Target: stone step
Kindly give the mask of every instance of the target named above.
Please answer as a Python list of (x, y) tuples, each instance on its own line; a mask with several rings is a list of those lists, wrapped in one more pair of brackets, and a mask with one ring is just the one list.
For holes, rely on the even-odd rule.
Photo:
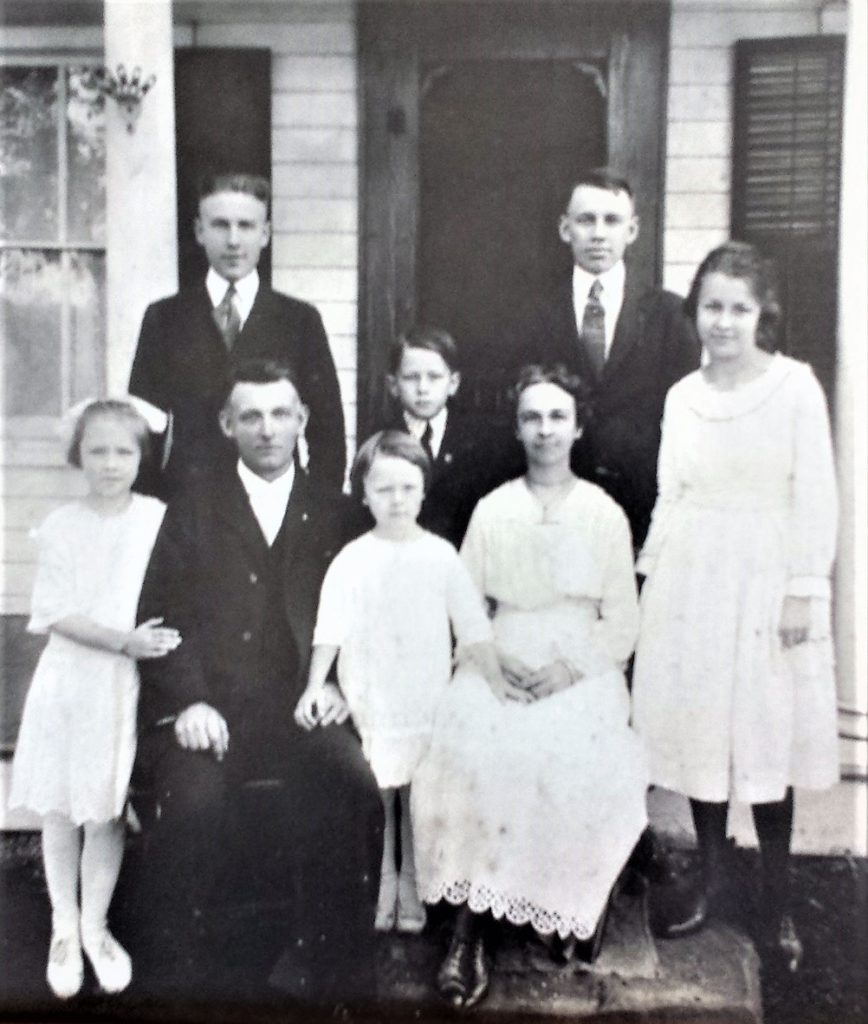
[[(596, 963), (589, 967), (576, 961), (560, 967), (547, 960), (544, 949), (533, 941), (528, 929), (510, 929), (497, 954), (490, 990), (481, 1010), (485, 1015), (523, 1022), (532, 1017), (604, 1022), (625, 1019), (647, 1022), (674, 1020), (699, 1024), (762, 1024), (758, 955), (747, 937), (730, 927), (716, 924), (689, 938), (655, 943), (648, 929), (644, 898), (622, 894), (614, 904), (606, 928), (602, 951)], [(378, 970), (378, 1004), (385, 1010), (393, 1009), (398, 1019), (437, 1019), (446, 1012), (438, 1005), (433, 983), (443, 946), (429, 937), (390, 936), (382, 938)]]

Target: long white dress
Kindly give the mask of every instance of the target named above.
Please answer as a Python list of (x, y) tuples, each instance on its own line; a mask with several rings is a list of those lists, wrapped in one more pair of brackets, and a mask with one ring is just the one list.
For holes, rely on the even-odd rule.
[(471, 644), (491, 640), (491, 629), (482, 600), (453, 546), (441, 538), (424, 531), (416, 538), (403, 541), (384, 539), (370, 532), (345, 546), (329, 566), (322, 588), (313, 643), (339, 646), (338, 679), (362, 740), (363, 750), (381, 789), (407, 785), (430, 741), (435, 710), (450, 679), (452, 650), (450, 626), (460, 644)]
[(86, 615), (107, 628), (132, 630), (145, 569), (164, 513), (162, 502), (135, 493), (130, 504), (122, 514), (103, 516), (79, 501), (53, 511), (36, 532), (39, 558), (28, 631), (50, 634), (27, 695), (14, 759), (10, 806), (26, 807), (42, 815), (56, 811), (76, 823), (108, 821), (122, 814), (136, 747), (136, 714), (139, 680), (136, 662), (128, 656), (80, 644), (50, 630), (51, 625), (72, 614)]
[[(789, 785), (820, 789), (833, 785), (838, 777), (836, 703), (830, 630), (830, 573), (836, 534), (836, 488), (828, 418), (822, 392), (809, 366), (777, 353), (761, 376), (734, 391), (715, 390), (698, 371), (674, 385), (667, 397), (659, 462), (659, 498), (637, 571), (648, 575), (642, 594), (642, 620), (633, 678), (634, 726), (646, 741), (652, 782), (701, 800), (722, 802), (732, 797), (749, 803), (780, 801)], [(785, 651), (777, 634), (785, 596), (810, 597), (812, 618), (808, 642)]]
[(519, 925), (530, 923), (539, 933), (588, 938), (593, 932), (613, 884), (646, 824), (646, 771), (641, 743), (628, 726), (629, 698), (621, 666), (632, 651), (639, 621), (628, 524), (619, 507), (597, 486), (578, 480), (564, 499), (547, 512), (521, 479), (504, 484), (478, 503), (460, 553), (480, 591), (497, 603), (493, 623), (496, 647), (535, 669), (562, 658), (585, 676), (570, 688), (531, 704), (500, 703), (473, 667), (459, 668), (440, 706), (430, 750), (413, 778), (412, 807), (419, 892), (425, 901), (449, 900)]

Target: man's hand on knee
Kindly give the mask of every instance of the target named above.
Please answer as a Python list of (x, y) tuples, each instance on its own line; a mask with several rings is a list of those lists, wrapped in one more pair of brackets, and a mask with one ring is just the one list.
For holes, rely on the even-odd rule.
[(218, 760), (222, 760), (228, 748), (229, 734), (227, 723), (221, 714), (208, 704), (200, 702), (188, 707), (178, 715), (174, 727), (176, 738), (180, 746), (186, 749), (197, 751), (212, 750)]

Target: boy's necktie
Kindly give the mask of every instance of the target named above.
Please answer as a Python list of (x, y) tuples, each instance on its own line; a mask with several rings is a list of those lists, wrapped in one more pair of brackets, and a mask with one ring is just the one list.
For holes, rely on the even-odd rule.
[(230, 282), (223, 299), (213, 310), (213, 315), (228, 350), (231, 351), (233, 347), (241, 328), (241, 318), (234, 299), (236, 293), (235, 284)]
[(595, 280), (591, 286), (582, 321), (582, 339), (597, 377), (601, 376), (605, 363), (605, 313), (599, 297), (602, 290), (602, 286), (599, 280)]
[(421, 444), (433, 466), (434, 458), (432, 447), (432, 441), (433, 431), (430, 421), (426, 421), (426, 424), (420, 439)]

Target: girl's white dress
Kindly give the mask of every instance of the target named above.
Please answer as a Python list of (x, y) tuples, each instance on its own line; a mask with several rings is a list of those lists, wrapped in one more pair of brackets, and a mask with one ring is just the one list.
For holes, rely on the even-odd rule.
[(478, 503), (460, 553), (480, 591), (497, 603), (493, 622), (496, 647), (534, 670), (562, 658), (585, 676), (569, 688), (532, 704), (500, 703), (472, 666), (460, 667), (440, 706), (430, 750), (413, 778), (412, 807), (419, 892), (425, 901), (449, 900), (519, 925), (529, 923), (539, 932), (588, 938), (593, 932), (617, 876), (646, 824), (646, 771), (641, 742), (628, 726), (629, 698), (621, 666), (632, 652), (639, 621), (629, 528), (621, 509), (595, 485), (579, 480), (563, 500), (546, 511), (521, 478), (501, 486)]
[[(789, 785), (826, 789), (838, 779), (836, 703), (830, 630), (830, 572), (836, 536), (836, 488), (828, 418), (822, 392), (809, 366), (777, 353), (761, 376), (734, 391), (719, 391), (695, 371), (671, 388), (666, 401), (659, 464), (659, 498), (637, 570), (648, 576), (642, 592), (642, 620), (633, 681), (634, 725), (647, 742), (652, 782), (701, 800), (722, 802), (732, 797), (750, 803), (779, 801)], [(809, 641), (784, 651), (778, 632), (785, 596), (811, 597), (812, 618)]]
[(363, 750), (381, 789), (407, 785), (429, 741), (436, 707), (451, 676), (452, 642), (450, 624), (460, 645), (491, 640), (491, 628), (481, 599), (452, 545), (427, 531), (407, 541), (387, 540), (370, 532), (345, 546), (329, 566), (322, 588), (313, 643), (338, 646), (338, 679), (362, 740)]
[[(14, 759), (10, 805), (26, 807), (42, 815), (57, 811), (77, 823), (107, 821), (119, 816), (124, 807), (136, 746), (136, 712), (139, 682), (136, 662), (128, 656), (86, 646), (52, 632), (41, 656), (27, 696)], [(29, 632), (48, 633), (52, 624), (72, 614), (82, 614), (109, 628), (132, 630), (145, 569), (165, 510), (161, 501), (134, 493), (130, 504), (122, 514), (102, 516), (80, 501), (66, 505), (52, 512), (35, 533), (39, 548)]]

